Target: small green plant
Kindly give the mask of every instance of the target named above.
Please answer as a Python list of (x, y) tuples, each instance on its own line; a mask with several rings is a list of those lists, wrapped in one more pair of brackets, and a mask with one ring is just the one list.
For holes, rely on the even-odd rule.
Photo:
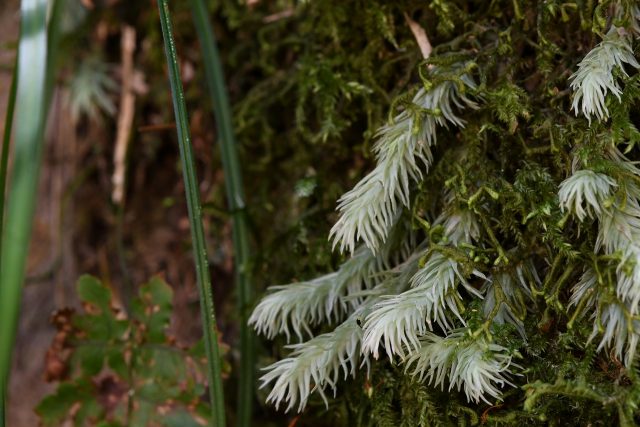
[(85, 275), (77, 282), (77, 291), (84, 307), (84, 313), (76, 313), (70, 309), (59, 310), (52, 317), (57, 333), (47, 354), (47, 380), (60, 382), (56, 391), (42, 400), (36, 410), (45, 426), (57, 426), (69, 421), (75, 426), (115, 427), (120, 426), (156, 426), (173, 427), (208, 425), (211, 411), (206, 396), (206, 359), (201, 341), (191, 347), (182, 346), (167, 331), (171, 319), (173, 291), (161, 278), (155, 277), (139, 288), (139, 294), (132, 302), (129, 314), (116, 307), (110, 288), (92, 276)]

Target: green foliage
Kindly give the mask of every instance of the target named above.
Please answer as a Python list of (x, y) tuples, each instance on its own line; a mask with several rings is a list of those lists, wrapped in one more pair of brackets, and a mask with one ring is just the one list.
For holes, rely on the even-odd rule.
[(225, 182), (228, 208), (231, 212), (234, 253), (235, 286), (238, 295), (237, 304), (240, 315), (240, 351), (241, 357), (239, 373), (240, 384), (238, 388), (238, 427), (249, 426), (252, 416), (255, 361), (255, 340), (247, 322), (253, 293), (249, 263), (251, 255), (246, 207), (246, 200), (233, 122), (221, 59), (205, 4), (202, 0), (191, 0), (195, 26), (202, 49), (208, 87), (220, 136), (219, 144)]
[(36, 409), (44, 425), (57, 426), (69, 421), (75, 426), (162, 426), (166, 427), (207, 425), (211, 410), (204, 399), (206, 379), (206, 360), (201, 342), (189, 348), (182, 346), (166, 331), (171, 322), (173, 291), (159, 276), (140, 286), (138, 296), (132, 301), (130, 316), (115, 306), (111, 289), (93, 276), (83, 276), (78, 280), (77, 291), (84, 307), (84, 314), (76, 313), (69, 309), (57, 311), (52, 318), (58, 332), (47, 355), (49, 380), (61, 381), (56, 391), (42, 400)]
[[(305, 131), (294, 130), (304, 148), (339, 139), (366, 150), (377, 133), (376, 164), (347, 176), (363, 178), (341, 201), (334, 236), (338, 247), (349, 252), (344, 264), (326, 262), (327, 269), (288, 276), (306, 280), (273, 289), (255, 309), (256, 329), (269, 337), (288, 331), (287, 325), (310, 325), (291, 350), (275, 358), (262, 380), (273, 388), (267, 399), (286, 408), (306, 407), (303, 418), (322, 413), (322, 401), (311, 393), (346, 388), (329, 406), (331, 413), (347, 406), (355, 417), (344, 425), (598, 425), (638, 423), (637, 394), (640, 387), (634, 371), (640, 329), (639, 202), (637, 159), (638, 41), (640, 12), (635, 2), (495, 1), (449, 1), (374, 4), (350, 15), (349, 29), (318, 25), (310, 46), (290, 56), (296, 66), (284, 84), (269, 78), (271, 98), (246, 98), (237, 112), (242, 120), (252, 102), (278, 107), (260, 113), (260, 122), (243, 121), (242, 132), (263, 125), (269, 140), (284, 127), (273, 115), (293, 108), (277, 101), (299, 87), (304, 97), (288, 97), (295, 106), (298, 125), (304, 116)], [(328, 282), (367, 247), (374, 252), (381, 249), (391, 225), (410, 221), (414, 229), (400, 238), (410, 248), (409, 257), (396, 253), (398, 259), (378, 258), (382, 265), (367, 277), (353, 274), (355, 291), (336, 298), (319, 298)], [(299, 16), (337, 21), (357, 3), (309, 2), (298, 7), (289, 25)], [(430, 59), (419, 63), (419, 51), (402, 18), (405, 12), (426, 29), (434, 49)], [(436, 99), (445, 84), (452, 84), (466, 100), (441, 95), (434, 103), (423, 102), (422, 91)], [(326, 104), (332, 107), (331, 119), (337, 134), (326, 133), (317, 114)], [(488, 397), (483, 403), (466, 384), (485, 376), (493, 379), (475, 390)], [(338, 88), (353, 80), (372, 90), (355, 95)], [(418, 378), (407, 377), (406, 365), (423, 356)], [(378, 57), (367, 57), (361, 34), (380, 50)], [(359, 29), (374, 22), (388, 24), (375, 35)], [(337, 385), (333, 367), (342, 363), (346, 381)], [(355, 318), (362, 328), (345, 335)], [(309, 393), (292, 381), (310, 381)], [(355, 374), (356, 367), (372, 366), (369, 379), (363, 368)], [(378, 84), (370, 84), (369, 72), (378, 77)], [(439, 125), (437, 132), (427, 125), (431, 119)], [(309, 99), (307, 85), (319, 94)], [(304, 377), (300, 365), (313, 367)], [(272, 76), (286, 77), (275, 66)], [(413, 126), (399, 130), (405, 119)], [(387, 355), (393, 363), (376, 360)], [(325, 178), (315, 178), (321, 189)]]
[(210, 272), (208, 266), (207, 252), (200, 198), (199, 184), (191, 139), (189, 123), (177, 53), (170, 15), (168, 0), (157, 0), (172, 98), (182, 170), (183, 180), (191, 234), (191, 238), (200, 304), (200, 311), (205, 353), (208, 363), (208, 380), (211, 390), (209, 394), (212, 413), (212, 425), (216, 427), (224, 427), (226, 423), (226, 415), (224, 403), (224, 392), (222, 382), (222, 369), (220, 361), (220, 353)]
[[(21, 24), (18, 53), (16, 57), (12, 86), (9, 96), (0, 163), (0, 196), (2, 200), (0, 204), (0, 236), (1, 242), (0, 266), (0, 425), (5, 426), (6, 387), (9, 381), (12, 351), (15, 339), (22, 288), (25, 272), (35, 201), (50, 92), (51, 76), (55, 70), (55, 54), (50, 51), (56, 47), (58, 33), (56, 25), (47, 26), (47, 1), (33, 0), (21, 2)], [(9, 148), (12, 129), (15, 133), (11, 174), (8, 180)], [(54, 2), (53, 15), (56, 16), (58, 2)], [(14, 108), (16, 118), (14, 127)], [(7, 182), (9, 190), (5, 193)]]
[[(637, 5), (633, 0), (575, 1), (552, 0), (314, 1), (239, 2), (226, 0), (211, 6), (226, 69), (247, 185), (247, 209), (258, 254), (249, 265), (263, 286), (302, 280), (267, 297), (279, 311), (269, 313), (287, 332), (287, 310), (296, 315), (302, 341), (290, 352), (263, 347), (263, 364), (278, 363), (281, 371), (271, 379), (287, 378), (288, 365), (303, 373), (295, 388), (279, 387), (282, 398), (293, 389), (305, 395), (306, 410), (294, 420), (301, 424), (372, 425), (603, 425), (637, 423), (639, 389), (634, 356), (638, 323), (636, 277), (627, 284), (624, 279), (637, 273), (638, 213), (628, 213), (637, 203), (638, 118)], [(428, 134), (434, 141), (416, 138), (416, 149), (401, 151), (408, 162), (422, 156), (408, 176), (392, 222), (402, 226), (388, 252), (375, 258), (374, 269), (350, 268), (353, 257), (332, 252), (326, 237), (337, 215), (332, 212), (336, 199), (376, 166), (372, 148), (378, 130), (391, 128), (401, 122), (411, 124), (386, 140), (399, 142), (436, 122)], [(454, 368), (460, 359), (472, 367), (499, 361), (500, 394), (474, 401), (462, 392), (475, 370)], [(105, 367), (124, 374), (130, 363), (117, 352), (101, 354), (90, 349), (78, 351), (76, 371), (87, 377)], [(122, 327), (97, 305), (101, 297), (97, 291), (93, 315), (101, 326), (83, 325), (87, 333), (109, 342)], [(187, 4), (175, 3), (178, 47), (195, 41)], [(405, 21), (405, 13), (424, 27), (435, 50), (425, 62)], [(406, 372), (402, 352), (412, 354), (425, 349), (422, 381)], [(145, 321), (145, 340), (162, 340), (163, 316)], [(155, 16), (141, 19), (151, 45), (161, 44)], [(162, 59), (152, 50), (138, 65), (161, 76)], [(165, 105), (167, 97), (152, 73), (148, 102)], [(391, 314), (382, 335), (368, 321), (383, 307)], [(459, 97), (440, 96), (432, 103), (419, 102), (439, 88), (457, 89)], [(186, 426), (191, 414), (177, 411), (162, 421)], [(202, 95), (198, 85), (187, 86), (186, 101), (200, 105)], [(213, 189), (207, 206), (223, 206), (221, 191)], [(89, 402), (79, 417), (91, 418), (100, 408)], [(326, 388), (337, 393), (327, 404), (316, 394)], [(199, 65), (200, 58), (185, 48), (185, 60)], [(611, 218), (622, 219), (630, 233), (620, 232)], [(389, 302), (408, 302), (404, 316)], [(374, 350), (383, 356), (388, 350), (393, 361), (374, 360)], [(413, 281), (417, 271), (437, 280)], [(277, 332), (265, 322), (258, 325), (271, 336)], [(437, 270), (434, 259), (452, 261)], [(60, 409), (71, 392), (62, 389)], [(276, 417), (265, 404), (260, 415)], [(448, 344), (454, 330), (459, 349)], [(157, 391), (142, 389), (142, 396), (156, 396)], [(75, 407), (88, 393), (71, 398)], [(96, 385), (77, 381), (77, 390)], [(393, 176), (382, 166), (379, 177)], [(330, 270), (353, 273), (336, 277)], [(94, 296), (89, 282), (84, 292)], [(370, 341), (362, 352), (362, 337)], [(463, 98), (466, 109), (455, 104)]]

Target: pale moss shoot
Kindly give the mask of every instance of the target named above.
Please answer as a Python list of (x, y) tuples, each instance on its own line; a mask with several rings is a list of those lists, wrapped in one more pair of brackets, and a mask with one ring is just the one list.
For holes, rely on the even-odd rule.
[(303, 335), (314, 336), (309, 328), (324, 322), (338, 321), (344, 313), (359, 306), (361, 298), (354, 297), (347, 300), (346, 296), (355, 294), (361, 290), (370, 288), (377, 282), (376, 274), (384, 268), (385, 262), (381, 257), (373, 255), (371, 251), (365, 247), (360, 247), (352, 258), (348, 260), (336, 271), (311, 280), (285, 285), (269, 287), (271, 293), (264, 297), (256, 307), (249, 319), (249, 323), (260, 333), (272, 339), (279, 334), (285, 334), (289, 342), (292, 332), (302, 341)]
[(375, 305), (372, 311), (367, 317), (364, 327), (363, 352), (372, 353), (377, 360), (381, 344), (391, 360), (395, 354), (403, 358), (420, 348), (419, 337), (433, 329), (433, 323), (437, 323), (442, 328), (449, 331), (454, 323), (453, 316), (464, 324), (456, 301), (462, 299), (457, 289), (460, 284), (470, 293), (480, 298), (482, 297), (478, 291), (469, 285), (461, 271), (457, 262), (440, 253), (434, 253), (423, 267), (410, 280), (411, 288), (397, 295), (385, 297)]
[(578, 65), (578, 69), (570, 78), (571, 83), (570, 87), (574, 92), (572, 107), (576, 114), (580, 112), (591, 122), (593, 116), (602, 121), (609, 117), (609, 111), (606, 105), (606, 96), (611, 92), (619, 101), (622, 91), (614, 74), (614, 70), (619, 70), (623, 75), (628, 76), (623, 65), (627, 64), (635, 68), (640, 68), (639, 64), (635, 57), (631, 43), (631, 37), (624, 29), (613, 27), (598, 45), (590, 51)]
[[(482, 290), (484, 295), (483, 308), (483, 313), (486, 319), (492, 314), (492, 323), (500, 325), (507, 323), (514, 325), (522, 337), (526, 339), (524, 325), (520, 318), (527, 309), (527, 304), (532, 303), (534, 300), (529, 284), (540, 285), (541, 281), (533, 263), (529, 260), (517, 264), (514, 269), (498, 272), (490, 277), (486, 282)], [(496, 304), (500, 305), (496, 310)], [(500, 292), (501, 298), (497, 297)]]
[[(377, 161), (376, 167), (351, 190), (343, 195), (338, 202), (340, 217), (329, 233), (335, 247), (339, 246), (341, 251), (354, 251), (358, 241), (363, 241), (373, 252), (377, 251), (387, 238), (398, 212), (404, 206), (409, 206), (410, 183), (420, 181), (431, 165), (432, 159), (431, 146), (436, 143), (436, 131), (438, 126), (445, 126), (450, 123), (456, 126), (463, 126), (465, 122), (454, 113), (454, 107), (461, 109), (465, 107), (477, 108), (477, 104), (465, 96), (455, 82), (446, 80), (428, 91), (421, 87), (413, 99), (413, 104), (420, 109), (428, 111), (439, 111), (441, 114), (414, 114), (406, 110), (397, 115), (391, 123), (380, 128), (378, 132), (378, 139), (374, 148)], [(461, 78), (467, 88), (475, 88), (475, 82), (465, 73)]]
[[(597, 218), (599, 223), (595, 252), (602, 250), (608, 255), (620, 257), (615, 276), (615, 296), (610, 293), (611, 286), (603, 281), (592, 269), (587, 269), (578, 283), (574, 286), (570, 306), (583, 307), (583, 312), (576, 314), (583, 315), (586, 310), (591, 310), (594, 323), (590, 341), (602, 333), (602, 338), (597, 349), (611, 348), (619, 359), (624, 360), (626, 366), (632, 366), (640, 336), (640, 323), (637, 319), (640, 312), (640, 190), (631, 176), (640, 176), (640, 172), (634, 163), (625, 158), (617, 149), (613, 148), (607, 155), (625, 174), (621, 175), (619, 183), (606, 175), (588, 171), (579, 171), (561, 184), (559, 193), (560, 205), (574, 214), (581, 220), (587, 216)], [(623, 188), (622, 194), (613, 194), (613, 189), (618, 187)], [(583, 200), (588, 205), (582, 208)]]
[(607, 199), (611, 197), (613, 190), (617, 185), (614, 179), (604, 174), (595, 172), (590, 170), (581, 170), (573, 173), (573, 175), (561, 183), (558, 195), (561, 208), (576, 215), (581, 222), (588, 218), (595, 218), (600, 216), (604, 210), (604, 204)]
[(608, 294), (607, 287), (598, 281), (598, 277), (593, 269), (588, 268), (583, 274), (580, 280), (573, 288), (569, 307), (579, 307), (582, 302), (583, 308), (577, 315), (581, 317), (588, 311), (592, 311), (593, 327), (589, 340), (594, 340), (597, 336), (602, 335), (597, 349), (611, 348), (618, 359), (624, 361), (626, 366), (630, 366), (633, 362), (640, 339), (640, 320), (631, 315), (632, 305), (615, 298)]
[(346, 321), (331, 332), (317, 336), (306, 342), (288, 346), (292, 351), (290, 357), (280, 360), (264, 369), (268, 372), (261, 377), (261, 388), (273, 382), (273, 387), (267, 398), (267, 402), (272, 403), (278, 408), (282, 402), (287, 402), (287, 412), (297, 405), (297, 411), (302, 412), (311, 394), (317, 391), (328, 406), (328, 402), (324, 392), (325, 387), (329, 387), (335, 392), (337, 383), (341, 371), (346, 378), (349, 374), (354, 375), (359, 364), (360, 358), (359, 348), (361, 340), (362, 331), (357, 322), (357, 315), (353, 315)]
[(481, 400), (488, 404), (493, 404), (487, 398), (487, 396), (500, 400), (501, 393), (500, 389), (506, 385), (514, 386), (509, 380), (511, 367), (520, 368), (512, 362), (512, 357), (506, 348), (499, 345), (488, 342), (483, 338), (472, 340), (464, 329), (454, 331), (444, 338), (429, 332), (424, 335), (421, 340), (421, 347), (408, 358), (405, 369), (414, 376), (435, 386), (439, 386), (443, 391), (447, 377), (449, 382), (449, 391), (455, 387), (459, 391), (463, 389), (468, 400), (477, 403)]

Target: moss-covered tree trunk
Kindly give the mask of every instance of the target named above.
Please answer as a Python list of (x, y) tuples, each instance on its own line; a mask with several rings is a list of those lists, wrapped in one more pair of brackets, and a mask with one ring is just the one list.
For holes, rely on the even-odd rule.
[[(344, 259), (336, 270), (272, 290), (258, 303), (250, 322), (269, 339), (281, 334), (294, 344), (269, 366), (261, 381), (271, 390), (266, 400), (285, 411), (322, 410), (323, 402), (344, 422), (365, 425), (499, 425), (593, 425), (635, 425), (640, 390), (635, 365), (640, 326), (640, 171), (637, 165), (638, 122), (640, 9), (634, 1), (443, 1), (373, 4), (310, 2), (298, 7), (300, 22), (329, 22), (314, 28), (298, 65), (307, 73), (300, 80), (298, 125), (317, 136), (311, 140), (358, 137), (348, 130), (365, 129), (363, 140), (374, 134), (373, 163), (354, 179), (357, 183), (339, 199), (330, 239)], [(355, 97), (347, 88), (358, 88), (365, 101), (362, 113), (386, 108), (388, 119), (370, 115), (366, 125), (338, 107)], [(317, 129), (310, 125), (308, 102), (319, 119)], [(357, 32), (377, 25), (376, 36)], [(325, 127), (326, 123), (349, 123), (344, 127)]]

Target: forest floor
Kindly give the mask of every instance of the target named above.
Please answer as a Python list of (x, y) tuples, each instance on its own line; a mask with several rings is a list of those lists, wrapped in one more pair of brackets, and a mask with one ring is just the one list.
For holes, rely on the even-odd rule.
[[(129, 149), (136, 165), (130, 165), (125, 205), (118, 206), (111, 200), (113, 167), (114, 123), (74, 123), (65, 102), (69, 92), (61, 85), (57, 85), (51, 107), (28, 264), (27, 279), (23, 295), (17, 342), (14, 351), (8, 408), (8, 425), (15, 427), (33, 427), (39, 423), (33, 409), (42, 398), (54, 389), (54, 385), (45, 383), (46, 353), (55, 331), (49, 318), (56, 309), (79, 306), (74, 292), (76, 279), (83, 273), (94, 274), (106, 282), (121, 301), (136, 291), (134, 287), (156, 274), (160, 274), (174, 288), (174, 316), (171, 331), (179, 334), (179, 341), (189, 344), (200, 336), (198, 298), (192, 261), (189, 254), (189, 228), (181, 179), (177, 167), (177, 149), (166, 130), (151, 136), (153, 148), (143, 143)], [(220, 328), (225, 341), (236, 334), (226, 319), (232, 317), (230, 299), (232, 272), (230, 228), (223, 225), (211, 254), (213, 279)], [(0, 9), (0, 115), (4, 118), (19, 27), (19, 0), (8, 0)], [(206, 166), (201, 175), (202, 192), (221, 184), (222, 173)], [(210, 156), (210, 143), (193, 139), (200, 157)], [(4, 126), (3, 118), (0, 122), (0, 132)], [(139, 130), (133, 128), (134, 138)], [(211, 230), (212, 223), (204, 226)]]

